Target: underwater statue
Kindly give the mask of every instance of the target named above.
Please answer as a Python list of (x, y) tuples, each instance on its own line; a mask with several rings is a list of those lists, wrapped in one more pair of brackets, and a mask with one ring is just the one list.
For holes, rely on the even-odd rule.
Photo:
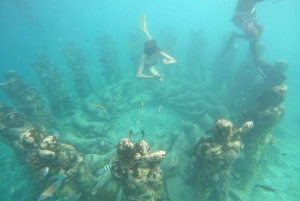
[(47, 97), (49, 101), (49, 106), (51, 110), (54, 115), (58, 115), (62, 113), (64, 111), (68, 111), (72, 109), (73, 105), (69, 95), (63, 82), (64, 80), (62, 73), (58, 71), (58, 70), (54, 65), (49, 62), (48, 56), (44, 53), (40, 53), (36, 54), (37, 57), (37, 61), (31, 63), (31, 65), (37, 72), (41, 82), (44, 87)]
[(120, 69), (117, 59), (117, 49), (116, 44), (111, 37), (111, 35), (107, 32), (106, 32), (98, 38), (98, 43), (100, 46), (100, 50), (102, 57), (100, 60), (102, 65), (104, 69), (101, 73), (105, 77), (106, 83), (110, 83), (114, 79), (116, 83), (122, 79), (122, 75)]
[(275, 126), (280, 122), (283, 117), (285, 113), (285, 108), (280, 104), (285, 100), (287, 92), (287, 87), (283, 85), (263, 90), (257, 98), (255, 104), (251, 107), (243, 112), (239, 120), (240, 123), (251, 120), (255, 122), (255, 126), (243, 140), (245, 145), (245, 155), (243, 165), (240, 176), (240, 187), (247, 192), (251, 191), (256, 181), (256, 177), (262, 163), (265, 157), (265, 153), (270, 146), (275, 143), (275, 139), (272, 136), (272, 132)]
[(76, 46), (74, 42), (70, 41), (68, 45), (64, 49), (63, 47), (61, 51), (65, 57), (67, 61), (67, 66), (71, 69), (73, 74), (73, 78), (75, 82), (76, 91), (79, 98), (83, 98), (86, 97), (87, 93), (87, 87), (90, 92), (94, 92), (94, 89), (90, 81), (89, 75), (88, 74), (86, 70), (87, 64), (86, 60), (82, 51)]
[[(111, 171), (113, 176), (118, 182), (121, 185), (123, 193), (122, 194), (122, 201), (156, 201), (160, 199), (162, 187), (163, 178), (162, 177), (162, 172), (159, 165), (166, 157), (166, 152), (164, 151), (151, 152), (150, 147), (144, 139), (140, 140), (134, 144), (130, 138), (123, 138), (118, 144), (117, 149), (118, 159), (113, 159), (112, 164)], [(132, 134), (132, 130), (130, 133)]]
[(56, 127), (56, 123), (52, 116), (50, 110), (46, 106), (45, 102), (42, 95), (36, 90), (34, 86), (22, 81), (21, 76), (16, 72), (11, 70), (4, 73), (4, 78), (7, 79), (5, 83), (0, 84), (0, 87), (3, 91), (11, 100), (16, 108), (27, 117), (31, 119), (33, 124), (39, 124), (48, 127)]
[(251, 129), (254, 123), (250, 121), (246, 122), (243, 126), (236, 130), (234, 126), (229, 120), (223, 119), (219, 119), (214, 122), (212, 130), (212, 136), (202, 137), (199, 141), (194, 150), (194, 154), (195, 160), (193, 164), (186, 169), (187, 176), (186, 181), (193, 183), (196, 191), (196, 200), (201, 201), (206, 201), (209, 197), (213, 197), (213, 200), (218, 201), (225, 201), (229, 199), (228, 192), (228, 184), (231, 170), (231, 166), (238, 157), (240, 150), (244, 147), (241, 141), (241, 137)]
[(88, 191), (91, 186), (89, 186), (92, 180), (92, 177), (87, 168), (85, 156), (77, 151), (73, 146), (66, 144), (60, 142), (60, 138), (56, 136), (51, 135), (46, 137), (44, 133), (38, 130), (34, 129), (30, 129), (22, 133), (20, 137), (20, 143), (24, 149), (28, 150), (28, 154), (27, 161), (28, 165), (37, 171), (44, 167), (49, 167), (50, 171), (50, 174), (55, 175), (62, 174), (66, 176), (66, 182), (71, 181), (77, 181), (77, 186), (84, 189)]
[(127, 34), (128, 38), (129, 51), (131, 62), (132, 69), (131, 69), (133, 74), (132, 75), (136, 76), (136, 67), (139, 65), (140, 61), (140, 57), (141, 53), (143, 50), (143, 46), (144, 42), (142, 32), (143, 31), (137, 30), (132, 31)]
[[(37, 187), (34, 191), (31, 196), (38, 198), (40, 194), (39, 201), (47, 195), (47, 189), (54, 191), (56, 196), (61, 197), (67, 197), (71, 192), (82, 193), (82, 198), (88, 198), (92, 187), (93, 177), (87, 164), (85, 156), (79, 152), (72, 146), (61, 142), (59, 136), (48, 135), (44, 132), (38, 129), (34, 128), (32, 124), (21, 114), (16, 112), (11, 108), (0, 103), (0, 137), (1, 141), (7, 144), (14, 149), (17, 157), (23, 164), (27, 164), (28, 170), (30, 172), (34, 172), (36, 176), (32, 179), (39, 183)], [(58, 189), (60, 183), (61, 188)]]

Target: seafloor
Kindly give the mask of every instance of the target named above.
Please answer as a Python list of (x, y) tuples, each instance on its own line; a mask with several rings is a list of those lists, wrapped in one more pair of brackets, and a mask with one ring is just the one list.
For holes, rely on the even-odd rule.
[[(200, 91), (192, 84), (178, 80), (168, 80), (161, 84), (154, 81), (150, 81), (131, 79), (124, 79), (116, 84), (100, 84), (96, 89), (96, 93), (88, 96), (84, 99), (73, 100), (76, 107), (71, 113), (64, 113), (56, 119), (61, 130), (61, 141), (72, 145), (79, 151), (85, 154), (90, 166), (103, 155), (108, 154), (98, 149), (97, 138), (100, 136), (112, 143), (108, 152), (113, 152), (115, 157), (116, 145), (120, 139), (128, 136), (129, 130), (133, 130), (133, 142), (141, 139), (140, 129), (145, 131), (145, 139), (149, 144), (152, 150), (167, 150), (167, 159), (161, 164), (163, 171), (174, 168), (168, 166), (175, 166), (176, 171), (169, 175), (165, 172), (169, 195), (171, 201), (193, 200), (193, 191), (181, 178), (181, 173), (189, 163), (191, 149), (201, 137), (206, 135), (206, 131), (211, 128), (213, 121), (217, 118), (232, 118), (230, 112), (223, 104), (227, 98), (221, 93), (215, 94)], [(277, 201), (298, 200), (300, 196), (298, 187), (300, 182), (299, 174), (300, 160), (297, 150), (299, 146), (298, 134), (299, 129), (292, 119), (286, 118), (273, 130), (273, 136), (276, 140), (275, 144), (269, 147), (262, 165), (258, 172), (257, 181), (273, 187), (277, 192), (265, 191), (254, 186), (251, 193), (245, 200), (272, 200)], [(10, 146), (0, 143), (1, 157), (0, 176), (1, 200), (31, 200), (37, 184), (33, 182), (34, 174), (26, 164), (21, 164)], [(105, 97), (109, 97), (112, 101), (106, 111), (88, 108), (92, 105), (103, 105)], [(181, 137), (186, 150), (177, 154), (173, 143)], [(86, 125), (96, 125), (103, 128), (103, 133), (92, 132)], [(203, 101), (204, 108), (193, 108), (193, 104), (197, 101)], [(207, 110), (207, 114), (196, 118), (194, 112)], [(60, 198), (55, 196), (46, 200), (65, 200), (65, 198)], [(176, 152), (174, 161), (168, 157), (172, 156), (172, 151)], [(161, 110), (158, 114), (154, 113), (161, 104)], [(144, 105), (142, 114), (140, 104), (143, 100)], [(46, 132), (51, 135), (55, 130), (50, 130)], [(100, 161), (104, 164), (110, 161)], [(243, 158), (243, 151), (239, 157)], [(90, 161), (92, 154), (94, 161)], [(235, 182), (230, 182), (233, 187)]]

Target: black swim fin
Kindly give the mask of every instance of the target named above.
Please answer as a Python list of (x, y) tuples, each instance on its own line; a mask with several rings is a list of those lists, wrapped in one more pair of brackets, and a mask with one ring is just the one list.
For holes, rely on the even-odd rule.
[(276, 69), (271, 65), (263, 62), (261, 62), (257, 67), (259, 71), (263, 77), (269, 84), (273, 86), (277, 86), (283, 84), (286, 80), (287, 79), (286, 76)]

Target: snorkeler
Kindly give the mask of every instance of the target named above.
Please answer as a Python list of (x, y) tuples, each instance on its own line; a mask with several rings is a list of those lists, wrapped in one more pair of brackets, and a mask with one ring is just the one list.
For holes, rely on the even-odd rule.
[(286, 77), (272, 66), (266, 63), (259, 58), (257, 51), (257, 44), (261, 37), (261, 33), (263, 32), (264, 27), (257, 22), (256, 17), (255, 4), (265, 0), (238, 0), (237, 6), (235, 10), (234, 15), (231, 21), (238, 27), (242, 29), (245, 32), (242, 34), (238, 34), (234, 31), (231, 35), (221, 54), (222, 57), (237, 38), (241, 38), (250, 41), (249, 44), (250, 51), (252, 55), (255, 64), (263, 78), (271, 84), (276, 85), (282, 84), (286, 79)]
[[(150, 79), (156, 79), (162, 83), (164, 75), (163, 74), (159, 74), (154, 67), (158, 62), (160, 56), (164, 57), (163, 62), (166, 66), (167, 65), (176, 63), (176, 60), (162, 51), (157, 45), (156, 41), (152, 39), (148, 31), (147, 31), (145, 15), (143, 13), (143, 15), (140, 20), (142, 27), (143, 32), (147, 35), (148, 40), (145, 44), (144, 49), (144, 54), (142, 57), (137, 73), (137, 78)], [(145, 67), (152, 75), (149, 76), (142, 73)]]

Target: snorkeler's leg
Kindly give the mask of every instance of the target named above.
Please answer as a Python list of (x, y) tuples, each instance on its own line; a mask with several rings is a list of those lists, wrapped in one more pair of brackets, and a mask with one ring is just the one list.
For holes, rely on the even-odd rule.
[(224, 47), (222, 51), (220, 56), (223, 57), (221, 56), (225, 55), (232, 45), (236, 39), (240, 38), (244, 39), (248, 39), (246, 34), (239, 34), (235, 32), (232, 32), (231, 36), (230, 37)]
[(146, 35), (149, 41), (150, 40), (152, 39), (147, 29), (147, 26), (145, 14), (143, 13), (141, 17), (140, 18), (140, 22), (142, 29), (142, 30)]
[[(154, 67), (155, 66), (151, 66), (149, 69), (149, 72), (154, 76), (160, 75), (159, 74)], [(163, 80), (163, 77), (159, 77), (155, 79), (158, 80), (160, 82), (164, 81)]]

